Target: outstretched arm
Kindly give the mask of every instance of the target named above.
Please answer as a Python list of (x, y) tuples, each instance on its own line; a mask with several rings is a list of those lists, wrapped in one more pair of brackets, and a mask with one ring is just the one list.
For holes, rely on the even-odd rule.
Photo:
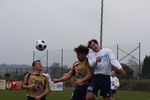
[(108, 48), (108, 53), (110, 61), (111, 64), (120, 71), (121, 74), (126, 75), (126, 74), (125, 70), (124, 70), (119, 62), (116, 58), (113, 52), (109, 49)]
[(52, 81), (55, 83), (60, 82), (67, 80), (72, 77), (73, 71), (71, 69), (69, 72), (60, 78), (56, 79), (55, 77)]
[(126, 71), (122, 68), (118, 70), (121, 72), (119, 73), (123, 73), (121, 74), (126, 75)]

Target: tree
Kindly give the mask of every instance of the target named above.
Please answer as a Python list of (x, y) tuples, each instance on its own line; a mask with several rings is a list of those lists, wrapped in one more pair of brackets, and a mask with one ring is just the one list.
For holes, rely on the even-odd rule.
[(147, 56), (144, 58), (144, 60), (142, 70), (142, 77), (146, 79), (149, 79), (150, 77), (150, 56), (145, 55)]
[(3, 76), (6, 78), (10, 78), (11, 75), (8, 73), (7, 73)]
[(62, 75), (68, 71), (68, 66), (66, 65), (62, 66), (64, 67), (60, 66), (60, 64), (55, 62), (50, 66), (49, 70), (50, 70), (51, 77), (54, 78), (54, 77), (57, 78), (62, 76)]

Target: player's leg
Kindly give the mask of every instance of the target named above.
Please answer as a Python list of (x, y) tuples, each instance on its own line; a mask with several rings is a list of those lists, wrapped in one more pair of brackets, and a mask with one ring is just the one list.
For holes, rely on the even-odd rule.
[(111, 94), (111, 89), (110, 84), (111, 86), (110, 80), (110, 76), (103, 75), (102, 74), (100, 79), (101, 81), (100, 87), (101, 91), (101, 96), (103, 96), (103, 100), (112, 100), (110, 99), (112, 92)]
[(115, 100), (115, 98), (116, 90), (111, 90), (111, 94), (112, 92), (111, 96), (111, 100)]
[(71, 100), (85, 100), (85, 98), (87, 90), (87, 86), (76, 86), (76, 87), (72, 96)]
[(98, 93), (97, 92), (99, 88), (98, 84), (99, 82), (97, 75), (94, 75), (92, 78), (90, 83), (89, 84), (89, 85), (87, 89), (86, 100), (95, 100), (96, 95), (94, 95)]
[(39, 100), (46, 100), (46, 98), (44, 97)]
[(103, 97), (103, 100), (111, 100), (111, 98), (109, 97)]
[(115, 97), (113, 95), (112, 100), (115, 100)]
[(35, 100), (34, 97), (32, 97), (28, 96), (27, 99), (28, 100)]
[(87, 92), (86, 96), (86, 100), (94, 100), (95, 98), (95, 94), (91, 92)]
[(77, 96), (77, 86), (74, 90), (73, 94), (72, 92), (71, 100), (77, 100), (78, 99)]

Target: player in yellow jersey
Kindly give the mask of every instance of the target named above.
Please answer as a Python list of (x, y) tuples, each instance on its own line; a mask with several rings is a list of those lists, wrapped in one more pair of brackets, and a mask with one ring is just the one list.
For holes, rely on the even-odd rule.
[(71, 100), (85, 100), (86, 93), (87, 91), (87, 87), (89, 79), (92, 77), (92, 73), (90, 68), (86, 57), (88, 53), (89, 50), (88, 47), (81, 45), (78, 46), (78, 47), (73, 50), (77, 53), (76, 54), (78, 61), (74, 63), (72, 69), (66, 74), (60, 78), (56, 79), (55, 77), (53, 80), (53, 82), (61, 82), (67, 80), (73, 76), (74, 76), (74, 79), (75, 89), (72, 97)]
[(33, 71), (32, 73), (26, 75), (24, 79), (24, 81), (22, 85), (22, 88), (27, 89), (28, 89), (27, 98), (27, 100), (46, 100), (45, 98), (46, 96), (50, 91), (49, 83), (47, 79), (44, 75), (41, 74), (42, 69), (42, 65), (40, 61), (38, 60), (37, 60), (32, 63)]

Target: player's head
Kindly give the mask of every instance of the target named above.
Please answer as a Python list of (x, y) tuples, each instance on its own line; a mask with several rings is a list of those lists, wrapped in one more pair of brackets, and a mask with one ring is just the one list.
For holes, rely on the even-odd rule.
[(85, 60), (87, 55), (89, 51), (88, 47), (83, 45), (79, 45), (78, 47), (74, 48), (74, 50), (76, 53), (76, 55), (79, 61), (81, 61)]
[(100, 50), (100, 47), (98, 41), (95, 39), (93, 39), (88, 42), (88, 47), (94, 51), (96, 52)]
[(115, 71), (112, 71), (112, 77), (116, 76), (116, 75)]
[(44, 73), (48, 73), (48, 68), (44, 68)]
[(40, 60), (37, 60), (32, 63), (33, 70), (41, 71), (42, 69), (42, 65)]

